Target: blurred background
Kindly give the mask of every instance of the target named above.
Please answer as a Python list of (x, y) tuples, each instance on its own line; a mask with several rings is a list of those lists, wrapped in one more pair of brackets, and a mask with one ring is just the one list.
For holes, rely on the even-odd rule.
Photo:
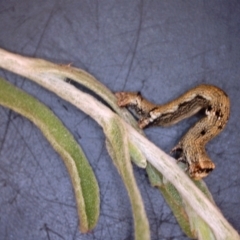
[[(205, 180), (218, 206), (226, 218), (239, 233), (240, 229), (240, 164), (239, 160), (240, 132), (240, 100), (239, 96), (240, 82), (240, 2), (236, 0), (171, 1), (119, 0), (85, 1), (81, 0), (53, 1), (10, 0), (0, 2), (0, 48), (23, 55), (41, 58), (61, 64), (71, 64), (87, 71), (113, 91), (140, 91), (147, 98), (156, 103), (164, 103), (178, 96), (193, 87), (202, 83), (213, 84), (223, 89), (231, 99), (231, 117), (224, 131), (207, 145), (207, 150), (217, 167)], [(0, 70), (0, 75), (46, 104), (64, 123), (82, 147), (90, 162), (99, 182), (101, 198), (101, 209), (99, 222), (94, 230), (87, 234), (81, 234), (78, 229), (78, 220), (74, 196), (68, 173), (61, 159), (36, 127), (23, 117), (0, 106), (0, 239), (71, 239), (80, 240), (97, 239), (114, 240), (133, 239), (133, 222), (130, 204), (125, 188), (105, 148), (105, 138), (101, 128), (90, 118), (70, 104), (32, 82), (6, 71)], [(143, 197), (151, 229), (152, 239), (188, 239), (182, 232), (170, 210), (158, 190), (150, 186), (145, 171), (134, 166), (134, 172)], [(168, 153), (172, 147), (198, 118), (194, 117), (169, 128), (153, 127), (145, 131), (150, 140)]]

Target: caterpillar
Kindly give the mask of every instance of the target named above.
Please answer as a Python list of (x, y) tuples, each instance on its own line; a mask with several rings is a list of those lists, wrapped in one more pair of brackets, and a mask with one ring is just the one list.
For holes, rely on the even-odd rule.
[(226, 93), (218, 87), (212, 85), (202, 84), (188, 91), (172, 101), (162, 105), (157, 105), (150, 102), (144, 98), (140, 93), (130, 92), (117, 92), (116, 94), (117, 102), (120, 107), (132, 107), (140, 118), (138, 122), (139, 127), (143, 129), (143, 128), (155, 125), (159, 125), (164, 127), (173, 125), (186, 118), (190, 117), (203, 109), (205, 110), (205, 116), (195, 123), (181, 139), (171, 152), (179, 152), (179, 157), (176, 161), (181, 161), (187, 164), (186, 170), (190, 177), (196, 180), (201, 179), (206, 176), (215, 168), (215, 164), (211, 160), (207, 154), (205, 147), (206, 144), (223, 130), (229, 118), (230, 110), (230, 100)]

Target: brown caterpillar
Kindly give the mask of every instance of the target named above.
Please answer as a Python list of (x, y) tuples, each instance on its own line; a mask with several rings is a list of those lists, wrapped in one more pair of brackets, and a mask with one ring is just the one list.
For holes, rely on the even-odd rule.
[(187, 163), (187, 171), (190, 177), (197, 180), (207, 176), (215, 167), (214, 163), (210, 159), (206, 153), (205, 146), (208, 142), (222, 131), (228, 121), (230, 112), (230, 102), (226, 93), (218, 87), (204, 84), (205, 85), (200, 85), (188, 91), (171, 102), (161, 105), (156, 105), (143, 98), (140, 93), (126, 92), (120, 92), (116, 93), (117, 100), (119, 106), (124, 107), (126, 106), (133, 107), (137, 114), (141, 117), (138, 123), (140, 128), (144, 128), (152, 125), (169, 126), (193, 115), (202, 109), (205, 109), (205, 116), (201, 119), (191, 128), (188, 131), (182, 138), (177, 145), (173, 148), (171, 152), (178, 151), (180, 152), (180, 156), (177, 160)]

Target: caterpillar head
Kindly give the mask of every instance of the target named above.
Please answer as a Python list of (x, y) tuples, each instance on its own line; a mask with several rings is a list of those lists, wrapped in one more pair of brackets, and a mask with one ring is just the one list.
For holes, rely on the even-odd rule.
[(189, 176), (195, 180), (199, 180), (205, 177), (215, 168), (215, 164), (210, 160), (208, 159), (204, 159), (206, 160), (201, 160), (197, 162), (191, 163), (189, 166), (188, 170)]

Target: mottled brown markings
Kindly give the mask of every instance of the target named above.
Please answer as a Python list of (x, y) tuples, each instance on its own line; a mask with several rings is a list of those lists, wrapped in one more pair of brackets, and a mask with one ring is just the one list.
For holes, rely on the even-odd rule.
[(212, 106), (210, 104), (207, 108), (207, 110), (209, 113), (212, 109)]
[(204, 128), (201, 132), (201, 134), (202, 136), (206, 134), (206, 130)]
[[(196, 97), (189, 101), (183, 102), (179, 104), (174, 112), (169, 112), (163, 113), (146, 127), (153, 125), (155, 125), (168, 126), (175, 121), (180, 121), (182, 118), (184, 114), (184, 113), (193, 111), (196, 107), (200, 106), (202, 107), (207, 106), (208, 102), (206, 99), (200, 96), (196, 96)], [(152, 109), (148, 115), (149, 118), (151, 116), (150, 113), (158, 109), (157, 107), (156, 107)]]
[(179, 151), (180, 155), (178, 159), (180, 161), (186, 162), (188, 166), (187, 170), (190, 176), (195, 179), (200, 179), (207, 176), (215, 167), (214, 163), (209, 158), (205, 150), (206, 143), (220, 133), (225, 126), (229, 118), (230, 108), (230, 102), (226, 93), (217, 87), (210, 85), (200, 85), (188, 91), (176, 99), (168, 103), (161, 105), (156, 105), (143, 98), (140, 93), (129, 93), (121, 92), (116, 94), (119, 106), (132, 106), (140, 116), (139, 125), (142, 128), (153, 125), (170, 126), (184, 119), (193, 115), (202, 109), (205, 109), (206, 116), (201, 119), (184, 135), (172, 152)]
[(217, 110), (215, 113), (217, 117), (222, 118), (223, 116), (222, 112), (220, 111), (222, 110)]

